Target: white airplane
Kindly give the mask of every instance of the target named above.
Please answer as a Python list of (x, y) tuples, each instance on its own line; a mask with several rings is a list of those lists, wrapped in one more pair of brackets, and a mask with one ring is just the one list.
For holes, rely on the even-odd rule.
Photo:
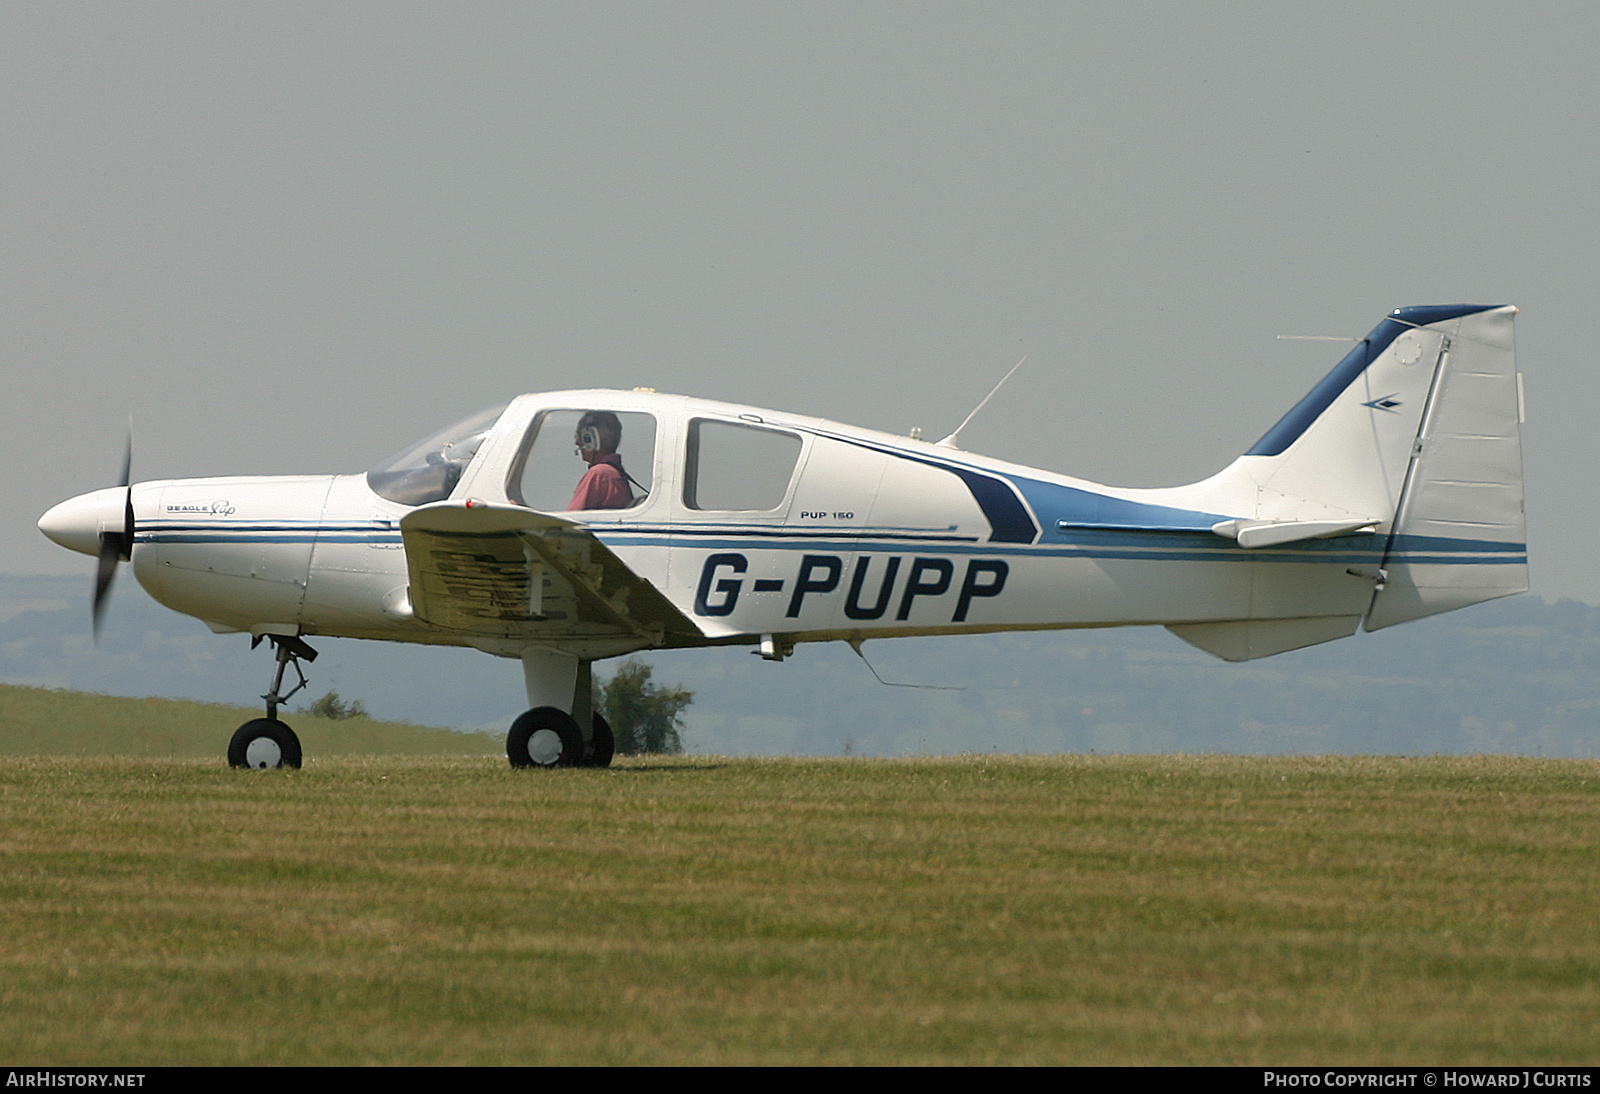
[[(1522, 415), (1511, 306), (1441, 305), (1393, 311), (1251, 449), (1205, 481), (1158, 490), (1110, 487), (963, 452), (952, 437), (935, 444), (805, 417), (640, 390), (587, 390), (525, 395), (446, 428), (364, 474), (160, 480), (103, 489), (55, 505), (38, 524), (55, 543), (98, 557), (96, 626), (118, 559), (131, 559), (136, 578), (155, 599), (220, 631), (269, 639), (278, 657), (264, 717), (239, 727), (227, 753), (234, 766), (300, 766), (301, 746), (276, 709), (306, 684), (299, 662), (316, 657), (305, 637), (334, 636), (468, 646), (522, 662), (530, 709), (511, 724), (506, 747), (512, 766), (607, 765), (613, 734), (591, 705), (591, 662), (640, 650), (743, 644), (779, 661), (798, 643), (902, 636), (1160, 623), (1191, 644), (1229, 661), (1263, 657), (1527, 590), (1519, 424)], [(283, 691), (286, 667), (299, 682)]]

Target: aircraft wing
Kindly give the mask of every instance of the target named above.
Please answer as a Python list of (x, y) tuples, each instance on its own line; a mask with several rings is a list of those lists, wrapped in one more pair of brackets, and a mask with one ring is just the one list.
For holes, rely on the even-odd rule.
[(651, 645), (674, 644), (671, 639), (701, 639), (702, 631), (648, 581), (635, 572), (584, 526), (529, 509), (481, 502), (446, 502), (416, 508), (399, 521), (409, 570), (412, 611), (418, 619), (438, 627), (462, 632), (558, 642), (635, 637)]

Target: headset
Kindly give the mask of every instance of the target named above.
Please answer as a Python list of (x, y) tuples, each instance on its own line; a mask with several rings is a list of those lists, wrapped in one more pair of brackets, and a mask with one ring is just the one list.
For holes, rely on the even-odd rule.
[[(599, 453), (604, 449), (605, 443), (600, 427), (596, 425), (585, 425), (577, 431), (576, 440), (580, 454), (585, 453)], [(650, 491), (623, 468), (619, 462), (618, 469), (629, 484), (637, 488), (640, 494), (635, 503), (649, 496)], [(598, 412), (612, 418), (613, 427), (620, 433), (620, 424), (607, 412)]]

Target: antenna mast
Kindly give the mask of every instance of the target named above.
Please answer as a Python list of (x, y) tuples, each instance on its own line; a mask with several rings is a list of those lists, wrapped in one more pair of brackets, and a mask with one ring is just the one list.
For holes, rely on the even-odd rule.
[(957, 438), (962, 431), (994, 396), (1027, 359), (1026, 354), (1005, 375), (977, 405), (951, 434), (937, 442), (938, 446), (954, 449), (958, 449)]

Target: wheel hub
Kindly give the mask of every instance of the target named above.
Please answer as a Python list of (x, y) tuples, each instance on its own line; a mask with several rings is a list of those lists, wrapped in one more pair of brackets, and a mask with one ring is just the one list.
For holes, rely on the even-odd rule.
[(282, 750), (277, 742), (268, 737), (257, 737), (248, 744), (245, 754), (248, 766), (254, 769), (278, 768), (282, 762)]
[(532, 734), (528, 743), (528, 756), (535, 765), (550, 766), (556, 764), (562, 757), (562, 744), (560, 735), (552, 729), (539, 729)]

